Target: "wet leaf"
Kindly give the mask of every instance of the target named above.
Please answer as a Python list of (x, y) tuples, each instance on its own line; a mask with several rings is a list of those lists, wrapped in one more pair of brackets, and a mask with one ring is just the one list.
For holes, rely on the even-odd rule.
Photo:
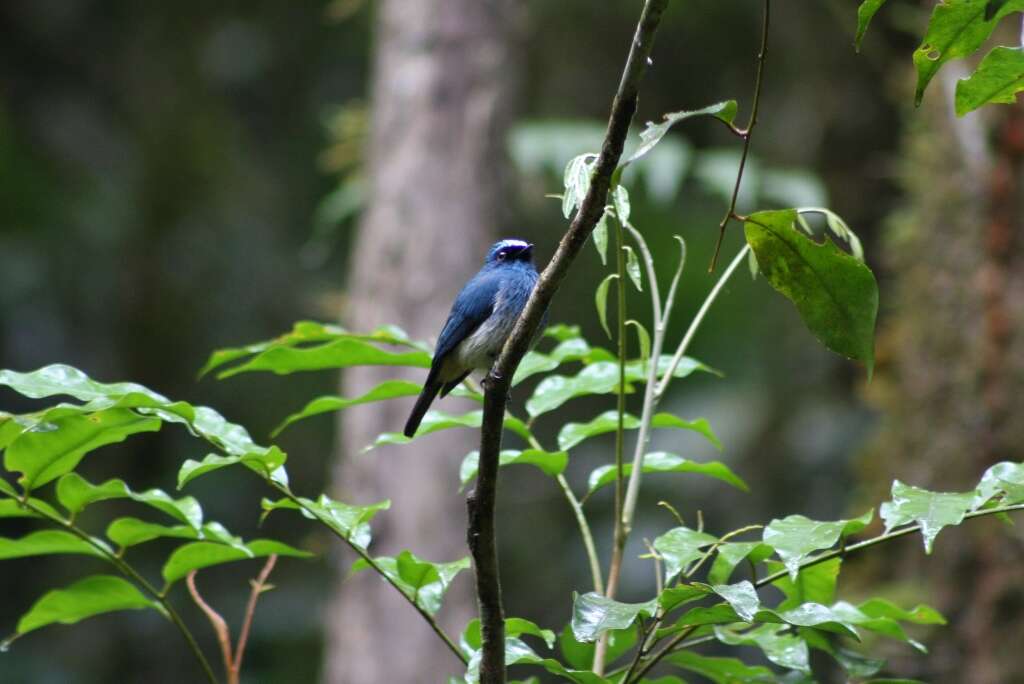
[(897, 480), (893, 483), (891, 493), (892, 501), (881, 504), (880, 514), (885, 523), (886, 533), (903, 524), (915, 523), (920, 524), (926, 553), (931, 553), (934, 540), (943, 527), (960, 523), (968, 511), (972, 509), (975, 492), (953, 493), (933, 492), (908, 485)]

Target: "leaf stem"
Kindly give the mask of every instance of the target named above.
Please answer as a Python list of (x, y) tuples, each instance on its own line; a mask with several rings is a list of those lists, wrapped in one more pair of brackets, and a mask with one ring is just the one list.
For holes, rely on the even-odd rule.
[(94, 548), (123, 575), (137, 583), (160, 604), (179, 631), (201, 666), (210, 684), (217, 684), (218, 680), (194, 637), (166, 597), (160, 592), (121, 557), (76, 525), (33, 504), (31, 499), (14, 496), (25, 507), (47, 520), (63, 528), (81, 539)]
[(712, 260), (708, 272), (713, 272), (716, 266), (726, 227), (731, 220), (736, 217), (736, 206), (751, 144), (753, 130), (758, 121), (758, 114), (763, 83), (764, 69), (767, 54), (770, 18), (770, 12), (771, 0), (765, 0), (764, 7), (760, 49), (757, 58), (755, 82), (751, 115), (746, 129), (738, 132), (744, 140), (736, 178), (729, 207), (719, 225), (719, 234)]
[(388, 576), (376, 561), (370, 556), (368, 552), (319, 516), (317, 512), (309, 507), (287, 487), (271, 479), (267, 476), (260, 474), (267, 483), (322, 524), (332, 533), (352, 549), (373, 570), (377, 573), (403, 597), (421, 616), (435, 633), (444, 643), (464, 664), (468, 664), (468, 658), (458, 647), (452, 639), (447, 635), (434, 618), (411, 597), (402, 590), (395, 580)]

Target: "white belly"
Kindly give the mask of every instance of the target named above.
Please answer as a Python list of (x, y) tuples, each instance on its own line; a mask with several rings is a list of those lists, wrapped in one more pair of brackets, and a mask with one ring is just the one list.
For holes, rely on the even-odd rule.
[(516, 316), (503, 316), (497, 311), (475, 330), (454, 349), (452, 355), (453, 360), (457, 366), (463, 369), (489, 370), (509, 335), (516, 320)]

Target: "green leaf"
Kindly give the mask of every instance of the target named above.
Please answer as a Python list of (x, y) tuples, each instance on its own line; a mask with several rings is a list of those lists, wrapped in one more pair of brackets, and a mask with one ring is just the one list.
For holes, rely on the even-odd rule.
[(300, 420), (313, 416), (345, 409), (352, 406), (381, 401), (393, 398), (418, 395), (422, 389), (421, 385), (412, 382), (400, 380), (389, 380), (380, 384), (368, 392), (358, 397), (349, 399), (336, 396), (322, 396), (311, 401), (300, 411), (289, 416), (273, 431), (271, 436), (275, 437), (292, 424)]
[(199, 541), (182, 545), (174, 551), (163, 566), (162, 575), (168, 586), (184, 577), (191, 571), (229, 562), (273, 555), (306, 558), (313, 555), (280, 542), (266, 539), (258, 539), (247, 543), (241, 548), (208, 541)]
[(958, 525), (973, 505), (974, 492), (956, 493), (947, 493), (933, 492), (908, 485), (897, 480), (893, 483), (891, 493), (892, 501), (881, 504), (880, 514), (885, 523), (886, 533), (899, 526), (911, 523), (918, 523), (921, 528), (926, 553), (931, 553), (934, 540), (943, 527), (951, 525)]
[[(596, 644), (592, 642), (582, 642), (575, 639), (570, 625), (566, 625), (559, 636), (559, 644), (560, 650), (566, 662), (574, 669), (584, 670), (593, 666)], [(607, 630), (607, 648), (605, 654), (605, 663), (608, 664), (615, 661), (635, 645), (637, 637), (635, 629)]]
[[(479, 428), (482, 422), (483, 410), (475, 410), (458, 416), (431, 409), (425, 416), (414, 438), (409, 438), (400, 433), (384, 433), (378, 436), (374, 442), (363, 449), (361, 453), (365, 453), (379, 446), (389, 444), (406, 444), (425, 435), (444, 430), (461, 427), (472, 428)], [(523, 422), (507, 415), (504, 420), (505, 428), (528, 440), (530, 433)]]
[(151, 432), (159, 429), (160, 421), (156, 418), (141, 416), (127, 409), (111, 409), (86, 415), (70, 415), (50, 423), (43, 429), (24, 432), (5, 449), (4, 464), (8, 470), (23, 473), (19, 481), (27, 491), (47, 483), (74, 469), (86, 454), (102, 446), (122, 441), (130, 435), (142, 432)]
[(887, 0), (865, 0), (859, 5), (857, 13), (858, 21), (855, 42), (855, 48), (859, 52), (863, 38), (873, 17)]
[(602, 215), (592, 232), (593, 240), (603, 266), (607, 264), (608, 226), (608, 213), (606, 210)]
[[(704, 463), (695, 462), (670, 453), (662, 452), (651, 452), (644, 457), (642, 473), (695, 473), (718, 479), (744, 491), (749, 491), (745, 482), (737, 476), (724, 464), (718, 461), (712, 461)], [(604, 465), (593, 470), (588, 479), (588, 496), (603, 487), (616, 481), (616, 465)], [(632, 471), (632, 462), (623, 466), (624, 476), (628, 477)]]
[(598, 362), (586, 366), (576, 376), (550, 375), (542, 380), (536, 387), (532, 396), (526, 403), (527, 413), (533, 418), (555, 409), (571, 399), (576, 397), (597, 394), (609, 394), (615, 392), (619, 385), (619, 373), (618, 364), (611, 362)]
[[(556, 638), (553, 631), (541, 628), (531, 621), (521, 618), (511, 617), (505, 619), (505, 637), (519, 637), (525, 635), (535, 636), (542, 639), (549, 648), (553, 648)], [(469, 622), (463, 632), (460, 641), (464, 651), (471, 653), (482, 648), (481, 626), (479, 618), (473, 618)]]
[(548, 355), (534, 351), (530, 351), (525, 354), (514, 375), (512, 385), (515, 386), (531, 376), (541, 373), (544, 373), (552, 370), (560, 365), (561, 360), (552, 355)]
[(735, 658), (712, 657), (704, 656), (688, 650), (681, 650), (670, 653), (666, 658), (667, 661), (686, 670), (695, 672), (707, 678), (716, 684), (760, 684), (778, 681), (770, 669), (762, 666), (749, 666)]
[(73, 517), (91, 503), (104, 500), (126, 498), (152, 507), (197, 530), (201, 527), (203, 514), (200, 504), (194, 497), (188, 496), (178, 499), (173, 498), (161, 490), (154, 489), (141, 493), (133, 492), (121, 479), (111, 479), (99, 485), (93, 485), (76, 473), (68, 473), (58, 481), (57, 490), (58, 499)]
[(225, 379), (245, 372), (268, 371), (281, 375), (295, 372), (345, 368), (370, 365), (383, 366), (401, 366), (427, 368), (431, 362), (431, 355), (425, 351), (416, 349), (399, 352), (387, 351), (369, 342), (351, 337), (347, 337), (310, 347), (274, 346), (261, 352), (245, 363), (220, 371), (217, 375), (218, 379)]
[(15, 638), (34, 630), (54, 623), (71, 624), (92, 616), (114, 611), (152, 608), (164, 612), (157, 602), (146, 599), (132, 584), (116, 576), (96, 575), (81, 580), (63, 589), (52, 590), (41, 597), (19, 621), (16, 633), (4, 643), (4, 647)]
[(878, 606), (869, 607), (869, 610), (874, 609), (883, 611), (873, 615), (844, 601), (840, 601), (832, 606), (832, 611), (845, 622), (882, 635), (892, 639), (907, 643), (922, 653), (926, 653), (927, 649), (924, 645), (909, 637), (897, 619), (885, 613), (885, 609)]
[(808, 645), (798, 636), (787, 633), (787, 627), (768, 624), (742, 633), (716, 626), (714, 630), (716, 638), (727, 645), (750, 645), (759, 647), (770, 661), (783, 667), (805, 673), (810, 673)]
[[(447, 563), (433, 563), (419, 558), (408, 551), (403, 551), (396, 557), (378, 557), (374, 561), (388, 577), (393, 580), (400, 590), (431, 616), (440, 609), (444, 595), (452, 581), (459, 572), (470, 567), (470, 561), (468, 557)], [(356, 573), (371, 566), (363, 559), (359, 559), (352, 566), (351, 573)]]
[(649, 334), (645, 327), (636, 320), (631, 319), (626, 321), (627, 326), (634, 326), (636, 330), (640, 349), (640, 354), (642, 363), (646, 364), (650, 358), (651, 352), (651, 339)]
[[(707, 372), (721, 376), (721, 372), (708, 366), (697, 360), (686, 356), (682, 356), (673, 374), (673, 378), (684, 378), (696, 371)], [(649, 366), (638, 359), (626, 363), (626, 376), (627, 382), (646, 382)], [(671, 363), (672, 355), (662, 354), (658, 360), (656, 375), (662, 376), (667, 372)]]
[(657, 599), (635, 604), (622, 603), (593, 592), (575, 597), (571, 627), (575, 640), (583, 642), (594, 642), (604, 631), (624, 629), (629, 627), (641, 616), (649, 617), (654, 615), (657, 609)]
[(122, 517), (114, 520), (107, 528), (106, 536), (120, 547), (128, 547), (147, 542), (159, 538), (177, 538), (195, 540), (200, 538), (200, 534), (196, 529), (186, 525), (167, 526), (144, 521), (130, 517)]
[(805, 560), (815, 551), (830, 548), (842, 538), (861, 531), (869, 524), (873, 516), (873, 509), (854, 519), (825, 522), (812, 520), (800, 515), (792, 515), (780, 520), (773, 520), (765, 529), (763, 535), (764, 543), (774, 548), (783, 562), (792, 580), (796, 580), (800, 565)]
[[(616, 431), (618, 423), (618, 411), (611, 410), (603, 413), (586, 423), (566, 423), (559, 432), (558, 441), (560, 449), (567, 450), (592, 437)], [(675, 428), (695, 431), (707, 438), (717, 448), (721, 449), (721, 443), (711, 429), (706, 419), (700, 418), (691, 421), (687, 421), (667, 413), (658, 413), (652, 419), (652, 428)], [(638, 417), (626, 413), (623, 420), (624, 428), (628, 430), (637, 429), (641, 423)]]
[(581, 330), (579, 325), (570, 325), (563, 323), (549, 325), (543, 332), (543, 336), (552, 338), (560, 342), (581, 338)]
[(742, 620), (749, 622), (754, 621), (756, 615), (761, 608), (760, 600), (752, 583), (746, 580), (730, 585), (716, 585), (712, 587), (713, 591), (724, 599)]
[[(499, 460), (499, 466), (519, 464), (525, 464), (534, 465), (547, 475), (551, 477), (555, 477), (565, 471), (568, 463), (568, 455), (567, 451), (551, 452), (533, 449), (525, 450), (501, 450)], [(460, 480), (463, 488), (477, 476), (479, 451), (472, 451), (464, 458), (460, 468)]]
[(975, 492), (972, 508), (977, 508), (983, 505), (994, 497), (1001, 497), (1001, 505), (1012, 505), (1024, 502), (1024, 463), (1001, 462), (990, 467), (984, 474)]
[(712, 592), (710, 586), (702, 583), (693, 583), (691, 584), (678, 584), (662, 590), (658, 597), (658, 601), (663, 613), (667, 613), (677, 607), (696, 600), (703, 598)]
[[(0, 537), (0, 560), (41, 555), (62, 554), (77, 554), (88, 555), (101, 558), (105, 555), (92, 545), (72, 533), (58, 530), (44, 530), (31, 533), (23, 537), (16, 539)], [(103, 542), (96, 541), (103, 547)]]
[(612, 199), (614, 208), (619, 221), (624, 225), (629, 221), (631, 210), (630, 198), (627, 190), (622, 184), (616, 184), (612, 191)]
[(590, 153), (577, 156), (569, 161), (564, 171), (564, 182), (565, 190), (562, 200), (563, 217), (568, 219), (580, 205), (589, 190), (591, 176), (597, 159), (597, 155)]
[(859, 605), (857, 609), (872, 618), (879, 618), (883, 617), (923, 625), (944, 625), (948, 622), (938, 611), (926, 605), (918, 605), (908, 611), (888, 601), (878, 598), (871, 598)]
[(618, 280), (618, 274), (609, 274), (601, 281), (595, 291), (595, 304), (597, 311), (600, 324), (610, 340), (612, 336), (607, 321), (607, 299), (609, 287), (612, 280)]
[(717, 553), (708, 575), (708, 581), (714, 584), (721, 584), (726, 583), (739, 563), (748, 558), (754, 563), (762, 562), (775, 552), (771, 547), (761, 542), (724, 542), (717, 547)]
[[(229, 466), (238, 465), (244, 465), (261, 474), (266, 474), (266, 465), (275, 454), (285, 455), (275, 447), (271, 447), (267, 455), (262, 457), (254, 455), (238, 456), (222, 456), (215, 454), (209, 454), (200, 461), (189, 459), (185, 461), (179, 469), (177, 483), (177, 488), (180, 489), (193, 480), (207, 474)], [(280, 480), (279, 478), (284, 469), (279, 466), (271, 471), (271, 477), (282, 484), (287, 484), (287, 479)]]
[(878, 303), (878, 289), (872, 272), (861, 262), (841, 250), (828, 239), (820, 246), (794, 228), (797, 213), (793, 210), (758, 212), (750, 216), (745, 224), (746, 238), (756, 255), (760, 270), (771, 285), (795, 304), (808, 328), (830, 349), (845, 356), (864, 362), (870, 375), (873, 365), (874, 329)]
[(627, 245), (622, 247), (626, 254), (626, 272), (632, 282), (638, 291), (643, 292), (641, 272), (639, 262), (634, 250)]
[(653, 547), (663, 558), (665, 565), (665, 584), (667, 585), (687, 566), (704, 555), (704, 548), (715, 543), (717, 538), (709, 534), (684, 527), (677, 527), (656, 538), (653, 543)]
[(914, 52), (913, 59), (918, 75), (915, 97), (915, 105), (920, 105), (926, 87), (941, 67), (948, 61), (965, 57), (979, 49), (1003, 17), (1024, 9), (1024, 0), (1011, 0), (1001, 5), (994, 15), (987, 11), (989, 4), (986, 0), (947, 0), (936, 5), (932, 13), (926, 33), (921, 44)]
[(835, 558), (801, 569), (795, 580), (787, 576), (775, 581), (773, 585), (782, 591), (786, 598), (776, 609), (782, 611), (792, 609), (806, 603), (814, 603), (826, 605), (832, 604), (835, 599), (836, 586), (841, 564), (841, 558)]
[[(4, 499), (0, 499), (0, 518), (41, 518), (45, 516), (29, 507), (22, 502), (12, 489), (10, 492), (4, 492), (11, 496), (16, 498)], [(27, 499), (28, 504), (47, 513), (52, 517), (58, 519), (63, 517), (48, 503), (40, 499), (32, 498)], [(5, 485), (6, 481), (0, 480)]]
[(956, 112), (959, 117), (989, 103), (1001, 103), (1012, 104), (1016, 102), (1018, 92), (1024, 89), (1024, 48), (997, 46), (987, 55), (969, 78), (959, 80), (956, 87), (955, 100)]
[(371, 541), (371, 531), (369, 523), (378, 511), (390, 509), (390, 500), (385, 500), (364, 506), (350, 505), (330, 498), (323, 494), (315, 501), (299, 496), (296, 501), (289, 499), (283, 499), (276, 501), (263, 500), (261, 504), (264, 511), (263, 518), (275, 510), (284, 509), (297, 511), (305, 517), (319, 521), (335, 531), (355, 546), (365, 549)]
[(727, 100), (697, 110), (672, 112), (664, 115), (663, 121), (657, 124), (649, 121), (645, 128), (640, 134), (641, 143), (637, 150), (625, 161), (620, 165), (624, 167), (635, 162), (650, 152), (675, 124), (694, 116), (709, 115), (730, 124), (734, 121), (737, 111), (737, 103), (733, 100)]

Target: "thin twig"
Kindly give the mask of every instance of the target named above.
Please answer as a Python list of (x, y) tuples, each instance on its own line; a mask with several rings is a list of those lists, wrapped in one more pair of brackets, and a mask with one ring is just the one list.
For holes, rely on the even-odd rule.
[(116, 567), (121, 574), (137, 583), (161, 605), (186, 642), (202, 668), (209, 682), (216, 684), (218, 681), (210, 665), (191, 632), (163, 593), (159, 591), (122, 558), (113, 552), (104, 544), (99, 542), (82, 529), (42, 508), (34, 505), (26, 493), (25, 497), (10, 496), (43, 518), (63, 528), (83, 540), (95, 549), (110, 563)]
[(268, 558), (257, 578), (251, 582), (251, 590), (235, 652), (235, 658), (232, 664), (232, 670), (237, 681), (241, 668), (244, 653), (254, 616), (256, 604), (260, 595), (268, 588), (267, 580), (276, 563), (277, 555), (272, 553)]
[(744, 141), (740, 161), (729, 207), (722, 219), (719, 226), (719, 234), (709, 271), (713, 271), (716, 266), (726, 227), (733, 218), (737, 218), (736, 211), (736, 206), (751, 143), (753, 130), (757, 123), (760, 100), (763, 82), (764, 69), (767, 53), (770, 17), (770, 0), (765, 0), (764, 7), (760, 49), (757, 58), (756, 75), (751, 115), (746, 129), (740, 133)]
[(528, 347), (552, 298), (604, 211), (612, 176), (619, 163), (629, 127), (636, 109), (639, 84), (647, 68), (655, 34), (669, 0), (646, 0), (631, 46), (628, 59), (613, 102), (602, 150), (595, 163), (589, 188), (549, 264), (542, 273), (502, 352), (487, 377), (476, 490), (468, 499), (469, 527), (467, 536), (475, 566), (482, 635), (481, 680), (483, 684), (499, 684), (505, 681), (504, 622), (497, 556), (494, 517), (498, 468), (504, 414), (512, 377)]
[(238, 676), (232, 677), (232, 673), (234, 660), (233, 656), (229, 629), (224, 618), (203, 599), (196, 586), (195, 581), (197, 570), (191, 570), (186, 577), (186, 583), (190, 594), (194, 602), (204, 613), (214, 629), (220, 649), (228, 684), (235, 684)]
[(332, 526), (328, 521), (322, 519), (317, 511), (310, 508), (297, 496), (291, 492), (289, 488), (267, 477), (261, 475), (267, 483), (315, 519), (322, 523), (328, 530), (346, 544), (375, 572), (398, 592), (420, 615), (451, 652), (457, 656), (464, 664), (468, 664), (468, 658), (456, 644), (444, 631), (433, 617), (399, 586), (394, 579), (390, 577), (368, 552)]
[[(912, 525), (907, 527), (900, 528), (864, 541), (822, 554), (800, 564), (798, 572), (826, 561), (896, 539), (922, 530), (920, 525)], [(696, 629), (695, 625), (685, 629), (667, 642), (663, 648), (653, 655), (641, 665), (632, 681), (637, 682), (666, 655), (679, 648), (713, 640), (712, 636), (684, 643), (686, 638)], [(992, 515), (1024, 510), (1024, 504), (1015, 504), (971, 512), (964, 515), (965, 520)], [(752, 583), (758, 588), (763, 587), (787, 576), (789, 570), (785, 569), (766, 576)], [(622, 679), (623, 684), (627, 684), (629, 679)]]

